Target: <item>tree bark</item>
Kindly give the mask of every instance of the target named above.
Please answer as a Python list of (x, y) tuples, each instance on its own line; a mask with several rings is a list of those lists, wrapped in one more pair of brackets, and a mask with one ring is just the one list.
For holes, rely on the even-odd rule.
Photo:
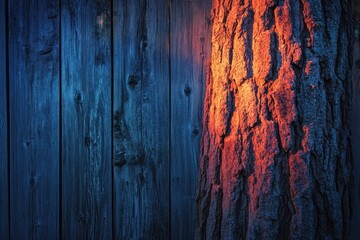
[(351, 86), (351, 26), (350, 1), (345, 0), (214, 0), (212, 11), (212, 52), (205, 97), (200, 169), (197, 202), (197, 239), (348, 239), (351, 204), (352, 163), (350, 137)]

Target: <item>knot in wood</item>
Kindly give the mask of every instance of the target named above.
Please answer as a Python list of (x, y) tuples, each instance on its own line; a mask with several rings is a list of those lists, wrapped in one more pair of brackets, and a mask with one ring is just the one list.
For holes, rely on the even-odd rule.
[(128, 84), (130, 87), (134, 87), (138, 84), (139, 80), (137, 79), (140, 78), (136, 75), (130, 75), (128, 79)]
[(26, 44), (24, 47), (25, 52), (28, 54), (31, 52), (31, 48), (29, 44)]
[(31, 187), (32, 189), (35, 188), (36, 182), (36, 180), (34, 176), (31, 176), (29, 180), (30, 189)]
[(88, 136), (86, 137), (85, 138), (85, 146), (90, 146), (92, 139)]
[(82, 95), (78, 90), (75, 95), (75, 101), (78, 105), (79, 104), (82, 102)]
[(195, 128), (192, 133), (192, 134), (196, 136), (197, 135), (198, 135), (200, 131), (199, 130), (198, 128)]
[(190, 87), (191, 86), (187, 86), (184, 88), (184, 92), (186, 96), (189, 96), (191, 94), (192, 90)]

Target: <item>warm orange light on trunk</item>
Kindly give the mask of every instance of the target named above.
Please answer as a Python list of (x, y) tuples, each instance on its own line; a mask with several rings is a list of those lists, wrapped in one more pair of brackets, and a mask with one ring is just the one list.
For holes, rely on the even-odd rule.
[[(337, 64), (344, 66), (350, 61), (347, 49), (337, 46), (337, 39), (341, 37), (346, 45), (350, 33), (338, 15), (335, 21), (332, 16), (346, 10), (347, 4), (336, 1), (328, 8), (325, 3), (303, 0), (289, 0), (279, 1), (265, 0), (242, 1), (221, 0), (213, 2), (212, 53), (205, 101), (200, 180), (198, 195), (198, 238), (221, 239), (289, 239), (341, 238), (348, 232), (344, 223), (348, 220), (349, 212), (349, 193), (347, 187), (350, 181), (350, 169), (348, 107), (350, 99), (339, 96), (349, 94), (349, 81), (346, 68), (340, 69)], [(337, 32), (330, 32), (332, 27), (337, 27)]]

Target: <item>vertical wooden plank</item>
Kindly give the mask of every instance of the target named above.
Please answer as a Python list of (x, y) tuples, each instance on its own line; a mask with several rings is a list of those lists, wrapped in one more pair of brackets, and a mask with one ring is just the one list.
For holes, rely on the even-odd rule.
[(359, 204), (360, 200), (360, 130), (359, 126), (360, 120), (360, 2), (357, 0), (352, 0), (353, 5), (354, 27), (354, 53), (353, 58), (354, 62), (352, 66), (353, 70), (352, 72), (353, 88), (353, 95), (352, 134), (352, 145), (354, 166), (353, 173), (354, 179), (353, 206), (351, 228), (351, 239), (354, 240), (360, 239), (360, 208)]
[(11, 239), (57, 239), (59, 232), (59, 39), (58, 0), (31, 0), (27, 1), (13, 0), (9, 2), (9, 68), (10, 140), (10, 214), (10, 223)]
[(195, 0), (172, 0), (171, 29), (171, 131), (171, 204), (172, 239), (193, 239), (196, 225), (195, 218), (196, 214), (195, 201), (198, 177), (199, 145), (201, 133), (203, 98), (205, 87), (205, 78), (208, 60), (210, 56), (210, 42), (211, 38), (210, 21), (210, 17), (211, 1)]
[(8, 206), (8, 146), (7, 141), (8, 137), (7, 118), (7, 80), (6, 43), (6, 11), (5, 0), (0, 0), (0, 67), (0, 194), (0, 238), (5, 240), (9, 239), (9, 222), (8, 215), (9, 217)]
[(131, 1), (121, 0), (114, 3), (114, 118), (114, 193), (115, 239), (169, 239), (169, 116), (169, 18), (167, 1), (145, 0), (135, 0)]
[(62, 165), (62, 239), (111, 239), (112, 233), (112, 190), (111, 155), (111, 46), (111, 0), (63, 0), (62, 5), (61, 17), (62, 65)]

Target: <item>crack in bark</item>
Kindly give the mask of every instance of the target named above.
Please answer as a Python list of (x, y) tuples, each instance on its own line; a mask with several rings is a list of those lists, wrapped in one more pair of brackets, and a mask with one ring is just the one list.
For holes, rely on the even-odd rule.
[[(349, 48), (345, 47), (349, 41), (349, 28), (345, 25), (346, 5), (342, 1), (341, 22), (336, 30), (330, 28), (331, 23), (337, 25), (333, 7), (317, 6), (314, 1), (306, 0), (288, 1), (254, 0), (236, 4), (230, 0), (217, 0), (213, 6), (213, 44), (211, 76), (208, 80), (204, 108), (204, 128), (202, 141), (202, 161), (206, 161), (208, 165), (201, 164), (198, 197), (198, 225), (197, 238), (202, 239), (238, 238), (243, 239), (270, 238), (295, 239), (321, 238), (346, 239), (350, 205), (351, 162), (350, 158), (349, 123), (350, 101), (346, 98), (350, 91), (348, 70), (344, 67), (349, 61)], [(335, 35), (336, 43), (332, 44)]]

